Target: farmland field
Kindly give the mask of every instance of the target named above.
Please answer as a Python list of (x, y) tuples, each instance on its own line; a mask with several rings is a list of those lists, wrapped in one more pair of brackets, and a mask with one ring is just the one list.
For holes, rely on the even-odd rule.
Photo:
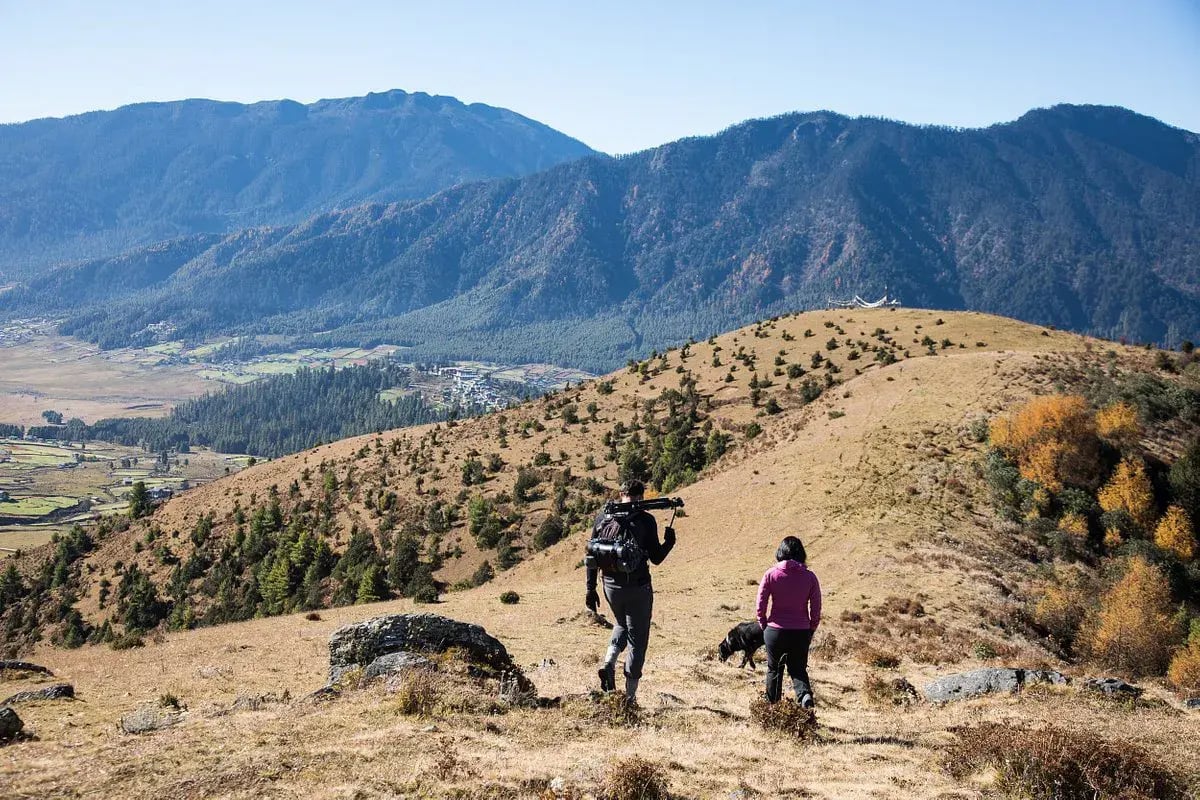
[(166, 464), (138, 449), (100, 442), (62, 444), (8, 439), (0, 439), (0, 490), (11, 499), (0, 502), (0, 554), (40, 544), (74, 524), (106, 514), (123, 512), (128, 506), (128, 495), (134, 483), (141, 481), (149, 488), (165, 487), (177, 492), (244, 468), (248, 462), (246, 457), (228, 456), (201, 449), (189, 453), (170, 455)]

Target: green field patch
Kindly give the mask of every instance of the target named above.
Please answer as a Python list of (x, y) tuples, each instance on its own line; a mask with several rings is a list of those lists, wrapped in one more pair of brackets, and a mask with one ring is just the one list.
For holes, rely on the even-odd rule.
[(391, 388), (380, 391), (377, 396), (379, 400), (387, 402), (394, 402), (402, 398), (413, 394), (413, 390), (402, 388)]
[(147, 352), (163, 355), (179, 355), (184, 349), (184, 342), (174, 341), (156, 344), (145, 348)]
[(291, 362), (262, 361), (264, 362), (254, 362), (246, 365), (246, 370), (254, 372), (261, 376), (270, 375), (290, 374), (297, 371), (300, 367), (299, 363)]
[(64, 508), (70, 508), (79, 502), (77, 498), (61, 496), (49, 496), (45, 497), (25, 497), (0, 503), (0, 516), (28, 518), (32, 519), (43, 516)]
[(147, 469), (130, 468), (126, 469), (115, 469), (110, 472), (115, 477), (145, 478), (151, 474), (152, 470)]
[(259, 379), (260, 376), (227, 370), (213, 369), (203, 369), (198, 371), (198, 375), (203, 379), (210, 380), (239, 385), (249, 384)]

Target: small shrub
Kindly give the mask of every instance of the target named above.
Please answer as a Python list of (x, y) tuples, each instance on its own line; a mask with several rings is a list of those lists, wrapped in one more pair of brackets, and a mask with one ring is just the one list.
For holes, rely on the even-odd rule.
[(143, 647), (145, 643), (142, 637), (135, 632), (127, 632), (114, 638), (110, 644), (111, 649), (116, 650), (124, 650), (139, 647)]
[(404, 674), (393, 695), (396, 701), (394, 708), (396, 713), (408, 716), (430, 716), (438, 705), (441, 693), (435, 677), (430, 673), (424, 670), (413, 669)]
[(184, 707), (178, 697), (171, 693), (165, 693), (160, 696), (158, 703), (160, 707), (176, 710), (180, 710)]
[(630, 702), (623, 691), (605, 692), (593, 691), (590, 695), (568, 702), (567, 707), (578, 715), (591, 722), (616, 727), (629, 727), (636, 726), (640, 719), (638, 705)]
[(599, 793), (602, 800), (669, 800), (668, 779), (665, 770), (658, 765), (638, 756), (615, 760), (606, 768)]
[(322, 617), (318, 612), (314, 611), (310, 611), (305, 615), (305, 619), (309, 621), (321, 621)]
[(859, 650), (857, 654), (857, 659), (862, 663), (868, 666), (881, 669), (894, 669), (900, 665), (900, 659), (896, 654), (884, 651), (871, 646), (866, 646)]
[(750, 704), (750, 715), (752, 720), (764, 730), (783, 733), (802, 742), (816, 741), (818, 728), (815, 712), (810, 709), (806, 709), (788, 698), (776, 703), (769, 703), (763, 698), (757, 698)]
[(962, 780), (982, 771), (994, 771), (993, 787), (1001, 797), (1054, 798), (1058, 800), (1094, 800), (1098, 798), (1140, 800), (1184, 798), (1184, 791), (1178, 779), (1147, 752), (1128, 742), (1110, 742), (1095, 736), (1049, 727), (1039, 731), (987, 722), (979, 727), (956, 730), (957, 739), (945, 752), (944, 765), (950, 774)]
[(907, 705), (916, 701), (918, 697), (917, 690), (909, 681), (902, 677), (887, 679), (875, 673), (869, 673), (864, 680), (863, 691), (869, 703), (878, 706), (900, 706)]
[(500, 595), (500, 602), (503, 604), (518, 604), (520, 601), (520, 595), (514, 591), (506, 591)]

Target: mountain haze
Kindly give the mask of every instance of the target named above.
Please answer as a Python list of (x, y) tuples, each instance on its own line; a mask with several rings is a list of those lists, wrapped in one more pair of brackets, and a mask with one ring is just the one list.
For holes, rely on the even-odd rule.
[(288, 100), (243, 104), (199, 99), (134, 105), (70, 117), (0, 126), (0, 278), (55, 260), (95, 257), (182, 235), (228, 232), (252, 226), (293, 223), (316, 213), (373, 201), (391, 201), (423, 197), (458, 183), (486, 178), (527, 174), (593, 152), (580, 142), (511, 111), (480, 104), (465, 105), (454, 98), (395, 90), (354, 98), (323, 100), (307, 105)]

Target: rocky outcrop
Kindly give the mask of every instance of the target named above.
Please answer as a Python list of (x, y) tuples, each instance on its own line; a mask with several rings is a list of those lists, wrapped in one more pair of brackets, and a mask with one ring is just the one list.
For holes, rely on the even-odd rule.
[(17, 671), (43, 674), (49, 676), (53, 676), (53, 674), (48, 668), (28, 662), (12, 660), (0, 660), (0, 672), (5, 671)]
[(73, 699), (75, 694), (73, 685), (63, 683), (57, 683), (38, 689), (19, 692), (0, 702), (0, 706), (8, 706), (40, 700), (61, 699)]
[(170, 727), (176, 724), (182, 720), (183, 714), (177, 711), (168, 711), (152, 706), (146, 706), (123, 716), (120, 720), (118, 727), (123, 733), (132, 734), (142, 734)]
[(1189, 710), (1200, 710), (1200, 697), (1196, 698), (1191, 698), (1184, 701), (1184, 707)]
[(1039, 683), (1061, 685), (1069, 684), (1069, 678), (1055, 671), (1012, 668), (985, 668), (942, 677), (927, 684), (924, 691), (927, 701), (941, 703), (973, 698), (991, 694), (1019, 692), (1025, 686)]
[(24, 723), (13, 709), (6, 707), (0, 708), (0, 742), (5, 742), (10, 741), (20, 735), (24, 727)]
[(1136, 699), (1142, 695), (1144, 690), (1115, 677), (1089, 679), (1082, 684), (1085, 690), (1099, 693), (1111, 698)]
[[(436, 614), (422, 613), (383, 616), (342, 627), (333, 633), (330, 640), (330, 681), (335, 684), (351, 669), (368, 669), (377, 659), (394, 654), (438, 654), (453, 650), (459, 651), (469, 663), (496, 677), (509, 673), (523, 674), (513, 662), (504, 645), (488, 634), (481, 626), (460, 622)], [(385, 669), (387, 664), (386, 660), (376, 669)]]
[(402, 673), (411, 670), (435, 671), (437, 667), (435, 663), (427, 657), (411, 652), (388, 653), (375, 659), (364, 669), (364, 678), (383, 677)]

